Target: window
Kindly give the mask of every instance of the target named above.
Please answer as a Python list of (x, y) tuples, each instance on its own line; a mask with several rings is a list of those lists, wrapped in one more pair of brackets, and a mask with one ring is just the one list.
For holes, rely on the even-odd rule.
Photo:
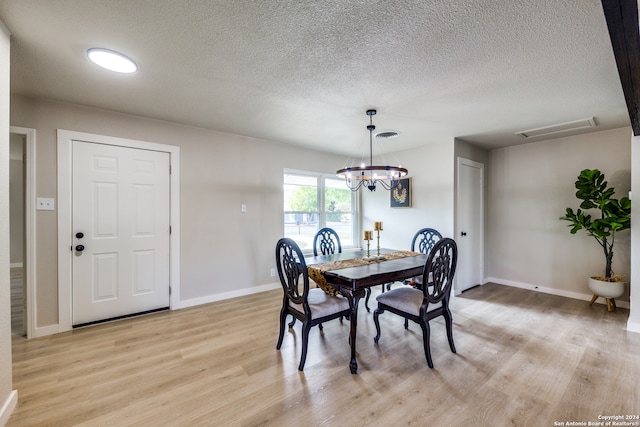
[(284, 235), (294, 240), (305, 253), (313, 253), (313, 239), (319, 228), (330, 227), (338, 233), (343, 248), (355, 247), (353, 237), (356, 233), (357, 227), (356, 202), (356, 193), (347, 188), (343, 180), (331, 176), (302, 172), (284, 171)]

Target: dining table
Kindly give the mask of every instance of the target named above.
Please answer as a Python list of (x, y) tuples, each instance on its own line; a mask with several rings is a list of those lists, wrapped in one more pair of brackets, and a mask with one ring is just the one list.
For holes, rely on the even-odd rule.
[(358, 310), (359, 300), (364, 297), (367, 289), (377, 285), (381, 285), (422, 275), (427, 255), (416, 252), (380, 248), (380, 258), (370, 259), (378, 255), (377, 249), (374, 253), (369, 252), (372, 256), (368, 257), (368, 251), (364, 249), (326, 255), (306, 257), (305, 261), (311, 277), (317, 282), (319, 278), (323, 285), (329, 285), (349, 300), (350, 308), (350, 328), (349, 343), (351, 351), (351, 356), (349, 366), (352, 374), (357, 374), (356, 345)]

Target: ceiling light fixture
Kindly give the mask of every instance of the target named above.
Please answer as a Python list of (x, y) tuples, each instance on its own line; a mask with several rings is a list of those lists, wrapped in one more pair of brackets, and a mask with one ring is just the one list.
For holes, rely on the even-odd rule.
[(363, 163), (360, 167), (349, 167), (338, 170), (336, 174), (345, 179), (346, 184), (352, 191), (356, 191), (365, 186), (371, 191), (375, 191), (376, 187), (378, 183), (388, 190), (392, 189), (398, 185), (399, 179), (407, 175), (408, 170), (399, 166), (373, 166), (372, 149), (373, 132), (376, 128), (372, 123), (372, 118), (377, 112), (374, 108), (366, 112), (370, 119), (370, 124), (366, 127), (369, 131), (369, 137), (370, 147), (369, 154), (369, 167)]
[(120, 73), (133, 73), (137, 71), (137, 66), (135, 62), (126, 56), (118, 52), (112, 50), (101, 48), (92, 48), (87, 51), (88, 58), (96, 64), (106, 69)]

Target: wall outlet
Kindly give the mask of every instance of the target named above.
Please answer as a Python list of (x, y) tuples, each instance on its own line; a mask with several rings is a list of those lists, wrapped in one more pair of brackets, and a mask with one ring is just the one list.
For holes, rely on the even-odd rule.
[(270, 273), (271, 277), (275, 277), (276, 275), (276, 270), (275, 268), (271, 268)]

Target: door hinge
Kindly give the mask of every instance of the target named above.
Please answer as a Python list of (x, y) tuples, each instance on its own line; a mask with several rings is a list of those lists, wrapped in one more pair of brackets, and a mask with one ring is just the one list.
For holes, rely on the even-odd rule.
[(172, 291), (172, 289), (170, 285), (169, 290), (169, 294), (171, 297)]
[(172, 172), (172, 167), (173, 166), (169, 165), (169, 174), (173, 173)]
[(171, 236), (172, 232), (172, 228), (173, 227), (169, 226), (169, 233)]

